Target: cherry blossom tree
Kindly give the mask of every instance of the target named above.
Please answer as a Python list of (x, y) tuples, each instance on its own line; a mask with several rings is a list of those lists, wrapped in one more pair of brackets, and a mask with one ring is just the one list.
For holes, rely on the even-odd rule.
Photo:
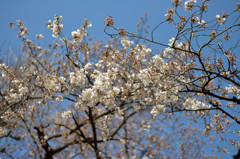
[[(237, 52), (239, 48), (239, 19), (240, 3), (237, 3), (229, 13), (221, 13), (212, 19), (208, 17), (208, 0), (198, 3), (194, 0), (187, 0), (183, 5), (181, 0), (172, 0), (172, 8), (167, 9), (166, 19), (158, 24), (150, 33), (145, 35), (141, 30), (147, 31), (146, 25), (147, 19), (143, 17), (138, 25), (139, 32), (131, 33), (124, 29), (116, 27), (113, 17), (109, 16), (105, 20), (106, 26), (104, 30), (111, 38), (106, 42), (90, 39), (87, 31), (92, 25), (90, 21), (84, 20), (81, 27), (71, 33), (72, 37), (68, 38), (63, 33), (62, 17), (55, 15), (53, 21), (49, 20), (46, 25), (56, 39), (47, 49), (39, 45), (39, 41), (44, 39), (43, 34), (38, 34), (34, 40), (30, 40), (28, 30), (22, 21), (11, 22), (9, 27), (16, 27), (19, 31), (18, 35), (22, 41), (25, 58), (20, 66), (16, 67), (2, 63), (0, 67), (1, 76), (0, 107), (0, 143), (0, 157), (9, 158), (107, 158), (217, 158), (218, 153), (231, 153), (234, 158), (240, 158), (239, 127), (240, 122), (239, 113), (240, 75)], [(165, 24), (173, 26), (176, 34), (165, 44), (157, 41), (155, 31)], [(155, 46), (163, 49), (160, 51), (155, 50)]]

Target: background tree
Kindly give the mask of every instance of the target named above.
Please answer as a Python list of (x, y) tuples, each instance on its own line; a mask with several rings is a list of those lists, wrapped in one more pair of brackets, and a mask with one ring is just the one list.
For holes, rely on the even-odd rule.
[[(239, 99), (239, 67), (237, 63), (238, 56), (236, 52), (239, 45), (239, 38), (229, 34), (239, 34), (239, 14), (240, 4), (237, 4), (231, 13), (223, 13), (208, 21), (203, 21), (207, 15), (208, 4), (206, 0), (199, 4), (192, 0), (185, 1), (183, 8), (181, 1), (173, 0), (173, 8), (167, 10), (166, 19), (155, 27), (149, 35), (138, 34), (130, 33), (122, 28), (116, 28), (112, 17), (110, 15), (105, 21), (106, 25), (105, 32), (112, 37), (106, 44), (97, 40), (89, 40), (87, 30), (92, 26), (88, 20), (84, 20), (82, 25), (77, 31), (73, 31), (71, 39), (63, 35), (62, 17), (55, 15), (53, 21), (48, 21), (46, 25), (57, 39), (46, 49), (36, 44), (43, 35), (36, 35), (36, 41), (28, 38), (28, 30), (21, 21), (10, 23), (10, 27), (16, 26), (19, 31), (19, 36), (23, 42), (23, 48), (26, 54), (26, 61), (18, 70), (4, 64), (0, 64), (1, 74), (1, 127), (0, 148), (1, 155), (6, 158), (125, 158), (216, 158), (216, 151), (226, 152), (238, 149), (239, 127), (238, 109)], [(164, 22), (174, 26), (177, 34), (166, 44), (155, 41), (155, 32)], [(222, 142), (232, 144), (234, 148), (221, 146), (211, 135), (219, 136)], [(153, 51), (154, 46), (149, 44), (156, 44), (166, 47), (161, 52)], [(144, 26), (147, 20), (143, 18), (138, 27)], [(213, 153), (208, 149), (214, 142)], [(109, 33), (109, 29), (113, 29), (117, 33)], [(234, 157), (238, 158), (240, 151)], [(178, 9), (185, 8), (185, 12)]]

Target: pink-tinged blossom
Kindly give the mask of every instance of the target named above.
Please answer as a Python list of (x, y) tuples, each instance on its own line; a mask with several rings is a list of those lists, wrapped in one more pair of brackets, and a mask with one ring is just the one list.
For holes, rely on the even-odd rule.
[(127, 33), (124, 28), (117, 29), (119, 30), (119, 35), (123, 37), (126, 36)]
[(115, 24), (113, 18), (112, 20), (112, 16), (108, 16), (110, 17), (107, 17), (104, 21), (107, 26), (113, 26)]

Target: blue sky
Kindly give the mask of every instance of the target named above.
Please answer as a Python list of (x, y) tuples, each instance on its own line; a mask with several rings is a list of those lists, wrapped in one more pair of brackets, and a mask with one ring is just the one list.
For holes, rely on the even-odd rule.
[[(81, 25), (83, 20), (86, 18), (92, 22), (93, 26), (89, 31), (91, 36), (101, 40), (105, 40), (109, 38), (104, 32), (104, 26), (105, 28), (104, 19), (109, 15), (113, 16), (117, 27), (122, 27), (131, 32), (135, 32), (137, 28), (136, 25), (139, 21), (140, 17), (145, 15), (143, 14), (148, 11), (149, 24), (153, 27), (165, 19), (164, 15), (171, 6), (171, 0), (92, 0), (27, 0), (0, 0), (0, 48), (1, 52), (5, 52), (8, 46), (9, 46), (16, 50), (21, 47), (21, 43), (17, 36), (17, 30), (8, 27), (8, 23), (11, 21), (22, 20), (28, 28), (31, 35), (34, 39), (36, 34), (42, 33), (45, 38), (41, 41), (44, 45), (49, 43), (55, 38), (52, 38), (51, 33), (44, 24), (49, 20), (53, 20), (53, 14), (63, 15), (63, 31), (66, 36), (70, 38), (72, 30), (77, 30)], [(214, 17), (222, 12), (229, 12), (236, 4), (240, 0), (212, 0), (209, 4), (209, 17), (215, 18)], [(171, 32), (167, 26), (157, 32), (160, 40), (167, 42), (174, 34), (171, 35)]]
[[(82, 0), (31, 0), (0, 0), (0, 45), (2, 50), (10, 45), (13, 49), (21, 44), (17, 36), (17, 31), (9, 28), (7, 24), (11, 21), (22, 20), (28, 28), (32, 37), (39, 33), (43, 33), (45, 39), (43, 43), (49, 42), (52, 40), (50, 31), (46, 28), (45, 24), (49, 19), (53, 20), (53, 14), (63, 15), (64, 32), (67, 37), (70, 37), (72, 31), (78, 29), (81, 25), (82, 21), (86, 18), (92, 22), (93, 26), (89, 31), (92, 37), (95, 37), (101, 40), (108, 38), (103, 31), (105, 26), (103, 20), (109, 15), (113, 16), (117, 27), (123, 27), (132, 32), (136, 31), (136, 25), (139, 21), (140, 17), (145, 15), (143, 14), (148, 11), (149, 17), (149, 24), (153, 27), (157, 25), (160, 21), (165, 20), (164, 14), (166, 13), (167, 8), (171, 8), (171, 0), (120, 0), (88, 0), (90, 1)], [(227, 12), (236, 4), (236, 0), (213, 0), (210, 3), (210, 16), (215, 17), (216, 13), (223, 11)], [(169, 35), (169, 29), (167, 26), (159, 33), (164, 41), (168, 41), (172, 35)]]
[(30, 34), (34, 35), (38, 33), (43, 33), (45, 38), (51, 37), (50, 31), (46, 28), (45, 23), (50, 19), (52, 20), (54, 14), (63, 15), (64, 32), (66, 36), (70, 36), (72, 31), (78, 29), (85, 18), (89, 20), (93, 23), (93, 27), (89, 30), (92, 36), (99, 39), (103, 39), (108, 36), (103, 32), (105, 26), (104, 23), (104, 19), (109, 15), (113, 16), (116, 22), (119, 26), (124, 27), (132, 31), (136, 31), (136, 25), (139, 21), (139, 18), (144, 15), (145, 12), (148, 12), (153, 24), (157, 24), (157, 19), (162, 19), (167, 7), (171, 4), (168, 0), (163, 3), (159, 3), (159, 1), (148, 1), (142, 0), (134, 1), (136, 0), (131, 1), (123, 0), (119, 1), (107, 0), (93, 0), (91, 1), (73, 0), (68, 1), (64, 0), (52, 0), (48, 1), (24, 0), (9, 0), (5, 1), (1, 0), (0, 5), (1, 23), (0, 27), (1, 35), (0, 40), (0, 44), (15, 44), (17, 31), (13, 30), (8, 27), (8, 22), (12, 21), (21, 20), (25, 22), (25, 25), (30, 29)]

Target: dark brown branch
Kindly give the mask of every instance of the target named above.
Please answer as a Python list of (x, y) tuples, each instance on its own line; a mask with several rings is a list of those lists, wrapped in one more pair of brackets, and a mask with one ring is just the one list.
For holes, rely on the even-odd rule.
[[(125, 123), (124, 128), (124, 133), (125, 137), (124, 135), (125, 145), (124, 143), (125, 149), (126, 157), (129, 159), (129, 153), (128, 140), (128, 135), (127, 126)], [(124, 121), (126, 117), (126, 113), (124, 113)]]
[(137, 113), (135, 112), (132, 113), (126, 117), (123, 121), (113, 133), (112, 132), (111, 138), (113, 138), (118, 132), (122, 127), (122, 126), (126, 124), (127, 120), (131, 117)]
[(81, 128), (78, 123), (75, 117), (74, 118), (74, 114), (72, 117), (76, 125), (76, 126), (78, 129), (80, 133), (80, 136), (84, 139), (83, 143), (84, 142), (88, 143), (94, 150), (94, 147), (89, 139), (89, 137), (88, 139), (82, 131)]
[(95, 122), (92, 112), (92, 108), (89, 107), (88, 110), (88, 114), (89, 120), (91, 124), (92, 127), (93, 137), (94, 150), (96, 154), (96, 158), (98, 159), (102, 159), (101, 158), (98, 147), (97, 139), (97, 135)]
[(211, 102), (209, 103), (212, 104), (212, 105), (223, 113), (225, 114), (232, 119), (237, 123), (240, 124), (240, 121), (238, 119), (227, 112), (216, 104)]
[(239, 149), (236, 155), (233, 156), (233, 159), (240, 159), (240, 149)]
[(43, 128), (44, 127), (37, 127), (35, 126), (34, 128), (37, 132), (38, 138), (41, 144), (43, 149), (44, 149), (45, 153), (44, 159), (53, 159), (53, 155), (55, 154), (53, 150), (47, 141), (47, 140), (44, 139), (45, 135)]

